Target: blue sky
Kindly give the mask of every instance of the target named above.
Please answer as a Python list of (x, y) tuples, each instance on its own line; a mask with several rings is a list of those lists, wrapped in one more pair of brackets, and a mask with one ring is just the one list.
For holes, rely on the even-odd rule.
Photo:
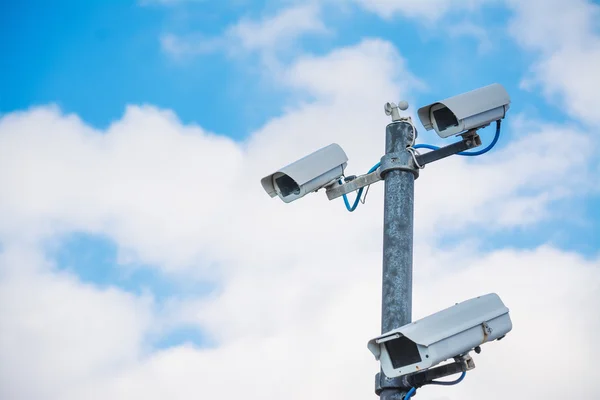
[[(204, 372), (208, 382), (193, 389), (202, 397), (210, 397), (237, 350), (245, 348), (244, 359), (257, 359), (256, 349), (266, 349), (265, 361), (247, 376), (297, 356), (299, 368), (339, 362), (358, 378), (368, 366), (351, 367), (354, 354), (341, 351), (336, 362), (310, 359), (310, 350), (332, 335), (330, 323), (351, 324), (350, 315), (363, 322), (346, 342), (364, 340), (378, 326), (367, 306), (378, 306), (378, 282), (372, 274), (380, 261), (382, 187), (372, 188), (367, 203), (348, 215), (340, 201), (328, 203), (318, 193), (288, 206), (277, 203), (260, 192), (259, 178), (280, 164), (336, 140), (350, 155), (349, 173), (358, 174), (378, 160), (383, 147), (383, 103), (408, 98), (413, 114), (420, 105), (495, 82), (503, 84), (513, 100), (497, 149), (476, 160), (445, 160), (422, 171), (416, 192), (415, 287), (416, 314), (464, 299), (452, 297), (456, 289), (504, 291), (521, 323), (522, 343), (533, 329), (523, 316), (532, 311), (530, 297), (544, 298), (571, 319), (578, 308), (594, 316), (600, 253), (600, 165), (596, 137), (600, 61), (597, 2), (578, 0), (568, 5), (552, 0), (552, 5), (504, 0), (439, 0), (424, 2), (410, 0), (220, 1), (32, 1), (0, 4), (0, 220), (0, 302), (22, 305), (0, 309), (0, 331), (7, 327), (5, 364), (21, 358), (41, 367), (33, 371), (0, 372), (0, 393), (15, 398), (78, 398), (101, 387), (100, 398), (157, 395), (185, 398), (180, 389), (194, 380), (155, 372), (177, 365)], [(19, 382), (50, 374), (42, 367), (61, 359), (53, 351), (72, 341), (73, 365), (82, 365), (85, 376), (73, 372), (67, 363), (34, 390)], [(504, 375), (511, 373), (510, 354), (522, 350), (519, 343), (507, 346), (501, 362), (482, 365)], [(494, 381), (482, 376), (480, 383), (464, 389), (463, 398), (476, 398), (479, 388)], [(419, 142), (445, 143), (418, 123)], [(107, 330), (87, 328), (85, 315), (96, 315)], [(86, 351), (91, 336), (108, 356)], [(600, 386), (581, 385), (581, 396), (600, 393)], [(160, 383), (148, 393), (138, 387), (141, 379)], [(318, 376), (309, 376), (310, 388), (327, 387)], [(554, 27), (555, 9), (562, 9), (564, 24)], [(537, 386), (520, 380), (524, 393), (536, 393)], [(256, 392), (275, 398), (278, 394), (258, 384)], [(491, 140), (492, 127), (481, 131), (484, 142)], [(548, 340), (564, 340), (558, 327)], [(298, 396), (311, 397), (314, 393), (307, 389)], [(349, 381), (339, 375), (339, 388)]]

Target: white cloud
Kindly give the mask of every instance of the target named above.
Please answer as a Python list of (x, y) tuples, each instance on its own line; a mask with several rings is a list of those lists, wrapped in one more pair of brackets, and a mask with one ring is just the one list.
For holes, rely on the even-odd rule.
[[(281, 82), (296, 92), (311, 95), (240, 143), (179, 122), (173, 113), (135, 105), (104, 132), (93, 130), (75, 116), (66, 116), (51, 106), (5, 115), (0, 121), (0, 241), (3, 245), (0, 279), (2, 314), (0, 365), (18, 364), (24, 355), (35, 363), (35, 369), (3, 368), (1, 387), (13, 399), (93, 399), (246, 397), (250, 399), (341, 397), (355, 399), (371, 396), (377, 365), (366, 348), (366, 341), (378, 332), (382, 185), (371, 188), (367, 205), (349, 215), (340, 201), (329, 203), (321, 192), (289, 205), (267, 197), (258, 180), (273, 169), (328, 143), (339, 142), (350, 156), (349, 173), (364, 173), (382, 154), (386, 120), (381, 102), (407, 97), (407, 90), (418, 84), (393, 46), (380, 40), (368, 40), (321, 57), (302, 57), (283, 71)], [(500, 343), (487, 345), (466, 382), (453, 389), (423, 388), (434, 397), (504, 399), (506, 383), (525, 397), (562, 398), (568, 395), (592, 398), (600, 389), (592, 376), (596, 349), (587, 348), (597, 328), (600, 262), (545, 247), (531, 251), (499, 251), (486, 255), (467, 245), (474, 235), (486, 236), (480, 228), (495, 230), (536, 223), (546, 218), (556, 200), (577, 196), (584, 182), (562, 179), (574, 169), (585, 175), (592, 157), (591, 138), (570, 126), (539, 126), (515, 143), (478, 160), (450, 159), (424, 170), (416, 185), (415, 318), (478, 294), (497, 290), (513, 311), (515, 331)], [(199, 325), (216, 342), (216, 348), (202, 349), (189, 346), (146, 353), (142, 336), (164, 317), (153, 315), (150, 302), (115, 290), (102, 291), (56, 272), (40, 255), (45, 241), (73, 231), (104, 234), (136, 259), (191, 280), (217, 279), (218, 290), (210, 296), (169, 304), (169, 319)], [(458, 231), (466, 241), (453, 251), (441, 252), (435, 239)], [(576, 155), (558, 144), (566, 134), (577, 139), (585, 151)], [(567, 363), (572, 373), (583, 378), (578, 386), (561, 385)], [(576, 335), (579, 340), (569, 352), (548, 352), (554, 343), (566, 343)], [(522, 373), (523, 359), (534, 360), (527, 375)], [(64, 364), (63, 347), (74, 365)], [(567, 331), (565, 321), (581, 329)], [(37, 343), (34, 356), (26, 346)], [(524, 121), (515, 126), (530, 129)], [(27, 388), (23, 382), (40, 382)]]
[(593, 126), (600, 121), (600, 114), (596, 111), (600, 106), (600, 94), (597, 89), (600, 84), (600, 77), (597, 72), (600, 68), (600, 37), (598, 33), (600, 17), (600, 5), (586, 0), (575, 0), (567, 3), (557, 0), (550, 1), (508, 1), (515, 13), (511, 26), (511, 32), (517, 42), (526, 49), (537, 53), (537, 59), (532, 67), (529, 76), (523, 81), (523, 87), (533, 89), (540, 87), (543, 93), (551, 102), (564, 109), (567, 114)]
[(384, 99), (394, 99), (399, 90), (403, 93), (409, 94), (411, 89), (423, 88), (424, 84), (417, 79), (408, 69), (405, 60), (399, 56), (396, 49), (388, 41), (374, 40), (364, 40), (358, 48), (343, 48), (334, 50), (325, 58), (307, 55), (297, 58), (291, 66), (286, 69), (284, 73), (278, 76), (282, 85), (288, 85), (300, 93), (305, 93), (321, 102), (338, 105), (344, 104), (350, 107), (360, 107), (364, 105), (374, 106)]
[(259, 21), (255, 21), (247, 19), (243, 19), (229, 29), (228, 33), (234, 40), (238, 40), (242, 48), (248, 50), (255, 50), (276, 49), (280, 46), (287, 46), (291, 42), (304, 35), (309, 34), (322, 34), (328, 32), (321, 18), (321, 11), (319, 7), (314, 4), (306, 3), (305, 4), (283, 9), (275, 15), (266, 17)]
[(222, 36), (216, 37), (205, 37), (195, 34), (182, 37), (172, 34), (166, 34), (161, 37), (161, 44), (164, 51), (177, 57), (223, 51), (233, 56), (243, 52), (258, 53), (264, 57), (269, 58), (276, 52), (286, 51), (293, 47), (300, 38), (309, 35), (323, 35), (329, 32), (322, 20), (320, 7), (315, 3), (305, 3), (280, 9), (277, 13), (265, 16), (259, 20), (243, 18), (226, 29)]
[(12, 244), (0, 254), (0, 368), (0, 397), (5, 399), (64, 398), (79, 386), (97, 382), (105, 376), (109, 376), (135, 363), (141, 354), (143, 337), (151, 327), (151, 302), (113, 289), (101, 290), (82, 284), (75, 277), (52, 271), (52, 265), (37, 255), (38, 249)]
[(418, 19), (427, 24), (437, 21), (446, 14), (452, 11), (475, 10), (483, 4), (492, 2), (495, 0), (351, 0), (364, 8), (384, 18), (388, 19), (398, 15)]

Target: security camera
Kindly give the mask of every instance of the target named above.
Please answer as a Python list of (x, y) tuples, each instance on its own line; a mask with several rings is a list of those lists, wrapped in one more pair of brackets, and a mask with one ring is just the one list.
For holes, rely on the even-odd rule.
[(334, 143), (318, 150), (291, 164), (261, 179), (261, 183), (266, 192), (272, 197), (279, 196), (284, 202), (288, 203), (298, 199), (309, 193), (331, 185), (337, 182), (344, 172), (348, 159), (344, 151), (339, 145)]
[(462, 302), (439, 312), (386, 333), (368, 342), (368, 347), (375, 357), (381, 364), (383, 371), (387, 377), (394, 378), (430, 368), (448, 359), (464, 356), (469, 352), (484, 343), (503, 338), (512, 328), (509, 311), (497, 294), (492, 293)]
[(488, 125), (493, 122), (504, 118), (510, 104), (510, 97), (502, 85), (497, 83), (484, 87), (424, 106), (418, 110), (418, 115), (424, 127), (428, 130), (435, 129), (436, 133), (442, 138), (458, 135), (468, 130), (477, 129)]

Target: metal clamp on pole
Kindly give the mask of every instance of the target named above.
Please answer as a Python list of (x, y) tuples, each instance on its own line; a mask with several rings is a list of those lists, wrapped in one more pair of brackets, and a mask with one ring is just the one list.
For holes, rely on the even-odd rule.
[(381, 159), (380, 171), (380, 175), (383, 179), (388, 172), (394, 170), (409, 172), (413, 174), (415, 179), (417, 179), (419, 175), (419, 170), (413, 166), (412, 158), (409, 152), (405, 150), (406, 151), (400, 152), (396, 152), (385, 154)]

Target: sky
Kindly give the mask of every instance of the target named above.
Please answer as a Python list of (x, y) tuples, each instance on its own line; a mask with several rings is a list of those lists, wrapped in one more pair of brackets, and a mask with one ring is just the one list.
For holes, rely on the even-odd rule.
[[(38, 1), (0, 3), (0, 399), (170, 399), (227, 398), (267, 399), (375, 398), (373, 380), (380, 367), (365, 345), (380, 332), (383, 183), (371, 186), (366, 203), (349, 214), (340, 198), (329, 202), (322, 191), (287, 205), (265, 194), (259, 180), (282, 166), (332, 142), (341, 144), (349, 158), (347, 174), (363, 174), (383, 156), (387, 118), (382, 109), (386, 102), (408, 100), (420, 143), (451, 144), (423, 128), (415, 114), (420, 106), (495, 82), (504, 85), (512, 100), (498, 144), (486, 155), (472, 158), (452, 157), (427, 166), (415, 183), (413, 318), (418, 319), (461, 301), (488, 293), (498, 293), (510, 310), (514, 330), (502, 341), (484, 345), (465, 381), (453, 387), (423, 387), (417, 397), (435, 400), (600, 398), (600, 384), (594, 364), (600, 353), (594, 334), (600, 329), (600, 162), (596, 128), (600, 120), (600, 3), (589, 0), (263, 0), (242, 0)], [(483, 144), (491, 142), (494, 128), (480, 130)]]

